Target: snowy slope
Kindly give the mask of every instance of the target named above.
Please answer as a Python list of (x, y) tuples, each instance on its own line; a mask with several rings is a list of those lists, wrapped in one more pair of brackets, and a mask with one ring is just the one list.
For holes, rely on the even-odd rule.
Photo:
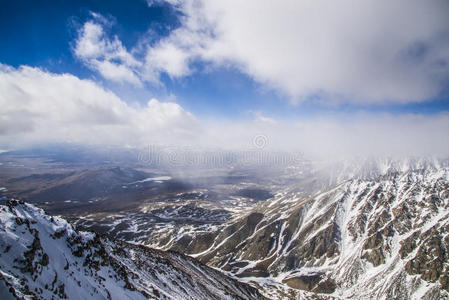
[[(267, 294), (274, 287), (282, 291), (286, 285), (294, 289), (311, 292), (324, 298), (328, 295), (343, 299), (449, 299), (449, 169), (446, 162), (427, 160), (404, 161), (380, 160), (371, 162), (372, 166), (360, 166), (356, 169), (349, 167), (353, 172), (350, 178), (325, 191), (306, 198), (289, 188), (277, 194), (273, 199), (261, 204), (246, 216), (235, 221), (219, 232), (206, 250), (192, 255), (208, 265), (217, 267), (265, 289)], [(288, 299), (294, 297), (295, 293), (290, 290), (284, 293)], [(300, 297), (311, 293), (297, 292)]]
[(160, 251), (119, 241), (113, 241), (93, 233), (77, 231), (63, 219), (46, 215), (44, 211), (26, 203), (10, 200), (0, 207), (0, 299), (20, 298), (31, 299), (193, 299), (264, 299), (256, 290), (194, 260), (177, 253)]

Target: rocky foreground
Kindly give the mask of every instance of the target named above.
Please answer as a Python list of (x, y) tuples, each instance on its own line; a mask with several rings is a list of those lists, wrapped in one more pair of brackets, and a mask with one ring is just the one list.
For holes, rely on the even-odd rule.
[(193, 259), (174, 252), (159, 251), (146, 247), (108, 239), (94, 233), (78, 231), (63, 219), (47, 215), (44, 211), (24, 202), (10, 200), (4, 205), (0, 205), (0, 299), (9, 299), (264, 299), (256, 289), (228, 277), (222, 273), (204, 265)]

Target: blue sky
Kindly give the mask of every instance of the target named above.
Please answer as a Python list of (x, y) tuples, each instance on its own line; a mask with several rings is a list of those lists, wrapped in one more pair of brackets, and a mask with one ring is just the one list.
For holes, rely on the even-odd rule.
[[(125, 46), (131, 48), (137, 43), (138, 39), (150, 29), (157, 33), (155, 39), (165, 37), (170, 30), (179, 26), (178, 14), (169, 4), (159, 3), (151, 7), (143, 0), (133, 0), (124, 4), (119, 1), (3, 1), (0, 16), (0, 33), (2, 44), (9, 45), (0, 48), (1, 63), (17, 67), (21, 65), (38, 66), (55, 73), (70, 73), (82, 78), (91, 78), (120, 95), (124, 100), (145, 102), (152, 97), (170, 98), (170, 95), (176, 95), (177, 101), (190, 110), (206, 118), (210, 116), (222, 118), (245, 118), (252, 117), (250, 110), (265, 110), (280, 116), (291, 111), (291, 106), (275, 93), (261, 90), (260, 86), (249, 77), (231, 68), (220, 68), (211, 72), (202, 72), (186, 78), (172, 80), (166, 76), (162, 79), (164, 86), (160, 87), (149, 84), (142, 88), (137, 89), (131, 85), (110, 83), (102, 80), (101, 76), (85, 67), (73, 54), (72, 47), (78, 31), (82, 24), (91, 18), (90, 12), (95, 12), (115, 20), (111, 33), (118, 36)], [(296, 112), (301, 115), (302, 108)]]
[[(430, 129), (446, 137), (444, 133), (449, 127), (449, 54), (449, 3), (445, 0), (415, 1), (400, 0), (396, 2), (371, 0), (354, 5), (351, 1), (343, 0), (338, 4), (324, 0), (309, 5), (307, 1), (290, 2), (161, 0), (105, 1), (0, 1), (0, 88), (3, 92), (0, 101), (4, 109), (0, 119), (0, 142), (11, 143), (16, 140), (63, 139), (84, 140), (87, 132), (98, 131), (103, 137), (106, 124), (119, 125), (122, 136), (142, 140), (174, 135), (172, 140), (192, 140), (195, 132), (201, 132), (202, 140), (221, 135), (223, 126), (231, 129), (225, 135), (232, 136), (248, 129), (247, 138), (261, 131), (283, 137), (283, 141), (299, 140), (297, 124), (303, 129), (303, 138), (313, 136), (311, 128), (321, 128), (317, 134), (333, 137), (344, 131), (346, 140), (364, 144), (355, 135), (363, 128), (370, 128), (385, 121), (385, 132), (394, 132), (401, 127), (409, 140), (417, 140), (412, 132), (416, 131), (425, 136)], [(22, 117), (28, 121), (18, 125), (16, 119)], [(130, 118), (138, 121), (123, 121)]]
[(448, 110), (447, 91), (442, 90), (423, 102), (389, 103), (387, 98), (384, 103), (364, 104), (354, 103), (334, 105), (313, 102), (313, 95), (304, 95), (305, 101), (295, 105), (291, 104), (287, 95), (274, 89), (268, 88), (250, 76), (231, 66), (219, 66), (206, 71), (201, 62), (197, 62), (197, 72), (178, 78), (171, 78), (165, 74), (161, 74), (162, 85), (147, 83), (138, 88), (128, 84), (118, 84), (105, 80), (96, 72), (85, 66), (73, 53), (73, 46), (79, 30), (84, 23), (92, 18), (91, 12), (98, 13), (113, 21), (107, 32), (109, 36), (116, 35), (127, 49), (135, 47), (141, 37), (151, 30), (152, 38), (155, 42), (165, 37), (173, 30), (182, 25), (179, 19), (182, 13), (167, 3), (158, 2), (151, 6), (142, 0), (124, 2), (118, 1), (2, 1), (0, 12), (0, 34), (2, 46), (0, 48), (0, 62), (12, 66), (26, 65), (39, 67), (55, 73), (70, 73), (82, 78), (89, 78), (99, 82), (119, 95), (126, 101), (135, 101), (144, 102), (153, 97), (164, 100), (173, 98), (185, 108), (199, 116), (230, 119), (251, 117), (250, 111), (259, 111), (266, 115), (276, 118), (304, 118), (324, 114), (348, 114), (359, 110), (393, 114), (410, 113), (433, 114)]

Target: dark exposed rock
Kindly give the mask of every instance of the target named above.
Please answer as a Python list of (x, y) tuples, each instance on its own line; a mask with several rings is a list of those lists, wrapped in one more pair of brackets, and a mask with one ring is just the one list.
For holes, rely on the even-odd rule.
[(284, 281), (287, 285), (293, 288), (303, 290), (310, 291), (315, 288), (320, 281), (321, 281), (322, 277), (320, 274), (316, 274), (312, 275), (305, 275), (293, 277), (285, 280)]
[(401, 258), (405, 258), (408, 255), (416, 248), (417, 244), (417, 240), (420, 234), (420, 231), (416, 231), (418, 232), (415, 232), (407, 238), (402, 241), (401, 242), (401, 247), (399, 251)]
[(374, 267), (376, 267), (380, 265), (385, 263), (385, 257), (384, 252), (381, 247), (373, 249), (372, 249), (365, 251), (365, 253), (361, 257), (367, 260), (371, 263), (372, 263)]
[(53, 237), (57, 239), (58, 239), (65, 235), (66, 231), (65, 233), (65, 230), (59, 230), (61, 231), (57, 231), (51, 236)]
[(449, 266), (448, 259), (448, 253), (447, 244), (443, 244), (439, 231), (433, 228), (419, 236), (423, 240), (419, 246), (416, 256), (407, 262), (405, 268), (409, 274), (420, 274), (422, 279), (431, 282), (439, 281), (442, 285), (444, 289), (448, 290), (447, 274), (447, 270)]
[(336, 290), (337, 286), (334, 280), (328, 278), (320, 282), (314, 287), (312, 291), (318, 293), (323, 293), (328, 294), (332, 293)]
[(41, 265), (43, 266), (47, 266), (49, 263), (49, 257), (47, 253), (44, 253), (41, 260)]
[(371, 249), (379, 247), (383, 245), (383, 235), (380, 233), (382, 232), (377, 232), (374, 234), (366, 239), (363, 248), (366, 249)]

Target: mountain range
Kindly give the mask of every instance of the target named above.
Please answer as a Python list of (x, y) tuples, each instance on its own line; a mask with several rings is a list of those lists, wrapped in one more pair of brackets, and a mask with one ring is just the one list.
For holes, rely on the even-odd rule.
[[(212, 179), (200, 186), (175, 178), (124, 168), (98, 168), (71, 172), (61, 175), (26, 176), (11, 180), (15, 185), (29, 187), (38, 182), (39, 190), (22, 188), (22, 195), (42, 195), (61, 185), (74, 193), (83, 188), (83, 182), (92, 181), (87, 186), (101, 186), (94, 193), (106, 192), (97, 206), (83, 192), (79, 191), (77, 201), (90, 204), (67, 215), (79, 230), (59, 217), (51, 217), (32, 205), (13, 200), (2, 206), (1, 243), (2, 280), (21, 297), (32, 291), (38, 298), (71, 296), (79, 280), (97, 298), (108, 298), (104, 290), (120, 289), (119, 298), (130, 297), (129, 289), (146, 297), (174, 299), (260, 299), (449, 299), (449, 160), (411, 158), (407, 159), (369, 159), (317, 162), (290, 166), (281, 172), (271, 173), (264, 186), (243, 171), (234, 170), (222, 180)], [(55, 277), (56, 272), (68, 278), (74, 274), (80, 279), (67, 283)], [(130, 195), (133, 200), (126, 210), (116, 204)], [(47, 207), (61, 203), (52, 191)], [(65, 294), (57, 291), (63, 283)], [(36, 205), (42, 205), (44, 198), (39, 198)], [(146, 195), (146, 200), (139, 200), (139, 195)], [(177, 185), (178, 190), (166, 190)], [(46, 184), (39, 181), (45, 176)], [(174, 283), (166, 286), (168, 280)]]

